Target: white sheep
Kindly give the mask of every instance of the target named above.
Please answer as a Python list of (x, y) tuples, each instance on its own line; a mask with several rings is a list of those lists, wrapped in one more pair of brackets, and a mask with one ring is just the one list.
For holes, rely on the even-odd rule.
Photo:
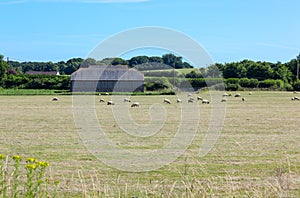
[(222, 98), (221, 101), (222, 102), (226, 102), (228, 100), (226, 98)]
[(133, 107), (139, 107), (140, 106), (139, 102), (135, 102), (130, 106)]
[(164, 103), (171, 104), (171, 101), (168, 99), (164, 99)]
[(203, 100), (203, 98), (199, 96), (197, 96), (197, 100)]
[(58, 101), (60, 99), (58, 97), (54, 97), (53, 99), (52, 97), (52, 101)]
[(104, 99), (100, 99), (99, 102), (105, 102)]
[(182, 103), (182, 100), (181, 99), (177, 99), (177, 103)]
[(202, 104), (209, 104), (209, 101), (207, 100), (202, 100)]
[(226, 97), (230, 95), (226, 93), (225, 93), (221, 96)]
[(189, 98), (188, 103), (194, 103), (194, 99), (193, 98)]
[(112, 101), (108, 101), (107, 104), (108, 105), (114, 105), (116, 104)]
[(237, 94), (233, 97), (241, 97), (241, 94)]

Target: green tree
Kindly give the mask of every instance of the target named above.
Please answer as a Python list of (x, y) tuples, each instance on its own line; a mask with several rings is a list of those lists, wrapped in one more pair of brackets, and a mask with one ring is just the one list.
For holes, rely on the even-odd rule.
[(162, 56), (163, 62), (163, 63), (172, 67), (174, 67), (175, 64), (175, 68), (179, 69), (184, 67), (183, 66), (182, 57), (178, 57), (173, 54), (169, 53), (171, 54), (166, 54)]
[(8, 66), (6, 62), (3, 60), (4, 56), (2, 55), (0, 55), (0, 86), (4, 86), (5, 81), (6, 77), (6, 71)]
[(280, 79), (284, 81), (285, 83), (290, 82), (292, 81), (293, 75), (292, 77), (292, 72), (283, 64), (279, 62), (278, 63), (274, 65), (273, 70), (273, 79)]
[(149, 57), (147, 56), (134, 56), (136, 57), (132, 57), (128, 62), (129, 66), (132, 67), (136, 65), (142, 64), (144, 63), (148, 63), (149, 61)]
[(114, 65), (128, 65), (128, 61), (118, 57), (116, 58), (114, 58), (111, 64)]
[(153, 57), (149, 57), (149, 62), (163, 63), (163, 59), (161, 57), (157, 56), (151, 56)]

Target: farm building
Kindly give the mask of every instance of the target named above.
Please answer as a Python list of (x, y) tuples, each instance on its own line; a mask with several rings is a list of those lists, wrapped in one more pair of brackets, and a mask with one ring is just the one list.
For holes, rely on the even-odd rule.
[(127, 66), (107, 66), (91, 65), (86, 68), (81, 68), (71, 74), (71, 90), (74, 92), (140, 92), (144, 92), (144, 75), (138, 71), (134, 69), (128, 69)]

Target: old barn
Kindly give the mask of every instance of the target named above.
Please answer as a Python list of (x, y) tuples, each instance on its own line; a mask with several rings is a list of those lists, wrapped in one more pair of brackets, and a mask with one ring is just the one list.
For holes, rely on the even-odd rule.
[(126, 66), (107, 66), (91, 65), (86, 68), (81, 68), (71, 74), (71, 88), (73, 92), (144, 92), (144, 75), (140, 72), (134, 69), (130, 69)]

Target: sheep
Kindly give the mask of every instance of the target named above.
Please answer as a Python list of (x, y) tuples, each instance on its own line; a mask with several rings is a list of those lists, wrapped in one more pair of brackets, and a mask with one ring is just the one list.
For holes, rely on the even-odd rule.
[(139, 107), (140, 106), (139, 102), (135, 102), (130, 106), (133, 107)]
[(296, 91), (292, 92), (295, 94), (298, 94), (298, 92)]
[(299, 100), (299, 98), (295, 96), (296, 97), (292, 97), (291, 100), (295, 101), (293, 100)]
[(107, 93), (106, 91), (105, 95), (109, 95), (108, 91)]
[(243, 96), (242, 101), (245, 101), (245, 98)]
[(193, 103), (194, 101), (194, 99), (193, 98), (189, 98), (188, 103)]
[(190, 92), (187, 96), (189, 97), (193, 95), (191, 94)]
[(54, 97), (53, 99), (52, 97), (52, 101), (58, 101), (60, 99), (58, 97)]
[(249, 95), (252, 95), (252, 92), (249, 92)]
[(203, 98), (199, 96), (197, 96), (197, 100), (203, 100)]
[(105, 102), (104, 99), (100, 99), (99, 102)]
[(224, 97), (229, 96), (229, 94), (225, 93), (221, 96)]
[(171, 101), (168, 99), (164, 99), (164, 103), (171, 104)]
[(182, 100), (181, 99), (177, 99), (177, 103), (182, 103)]
[(124, 100), (122, 101), (126, 102), (130, 102), (132, 101), (128, 98), (124, 98)]
[(108, 101), (107, 104), (108, 105), (114, 105), (116, 104), (112, 101)]
[(240, 94), (237, 94), (233, 97), (241, 97), (241, 95)]
[(202, 100), (202, 104), (209, 104), (209, 101), (207, 100)]
[(227, 100), (228, 99), (225, 98), (221, 99), (221, 102), (226, 102)]

